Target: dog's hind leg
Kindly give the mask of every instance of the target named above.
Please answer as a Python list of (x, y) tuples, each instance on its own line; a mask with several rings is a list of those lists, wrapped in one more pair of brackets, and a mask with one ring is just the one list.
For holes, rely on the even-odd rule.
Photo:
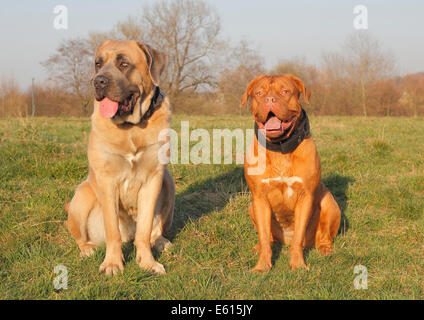
[(88, 181), (85, 181), (79, 185), (70, 203), (65, 205), (64, 208), (68, 214), (67, 226), (71, 234), (81, 251), (81, 256), (89, 256), (93, 253), (96, 246), (95, 244), (89, 242), (88, 229), (88, 220), (90, 213), (97, 201), (96, 197)]
[(319, 217), (319, 221), (315, 238), (315, 244), (321, 254), (325, 255), (333, 253), (331, 247), (334, 239), (337, 234), (340, 224), (341, 216), (341, 212), (339, 207), (333, 196), (323, 184), (321, 184), (322, 191), (321, 192), (321, 198), (320, 205), (321, 211)]
[(163, 234), (166, 230), (166, 223), (161, 219), (163, 218), (161, 214), (155, 214), (155, 216), (153, 222), (151, 237), (150, 241), (151, 247), (158, 251), (159, 252), (165, 251), (171, 246), (171, 242), (163, 236)]
[(165, 169), (162, 187), (161, 192), (158, 198), (155, 211), (155, 217), (154, 217), (152, 230), (150, 244), (151, 242), (151, 247), (160, 252), (167, 249), (171, 246), (171, 242), (163, 236), (163, 233), (167, 231), (170, 227), (172, 223), (174, 210), (175, 186), (171, 175), (167, 169)]

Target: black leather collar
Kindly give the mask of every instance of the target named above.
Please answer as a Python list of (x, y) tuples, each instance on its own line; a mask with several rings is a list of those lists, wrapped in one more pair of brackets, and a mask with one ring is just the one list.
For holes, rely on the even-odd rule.
[(144, 114), (141, 119), (141, 122), (149, 119), (153, 114), (161, 105), (164, 99), (165, 95), (165, 93), (160, 90), (159, 86), (156, 86), (155, 89), (150, 105), (148, 109)]
[[(311, 136), (309, 120), (305, 110), (302, 107), (302, 112), (300, 118), (298, 119), (299, 123), (290, 136), (280, 141), (272, 142), (267, 139), (260, 133), (256, 121), (255, 124), (255, 135), (260, 144), (268, 150), (285, 154), (292, 152), (297, 148), (304, 139)], [(258, 135), (261, 135), (261, 139), (258, 138)]]

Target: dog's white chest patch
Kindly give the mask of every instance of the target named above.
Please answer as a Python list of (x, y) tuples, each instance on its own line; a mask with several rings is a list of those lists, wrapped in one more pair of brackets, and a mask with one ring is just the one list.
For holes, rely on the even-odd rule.
[(286, 192), (288, 197), (290, 198), (293, 194), (293, 192), (292, 185), (297, 182), (299, 183), (303, 183), (303, 180), (299, 177), (298, 176), (286, 177), (281, 174), (280, 176), (274, 178), (270, 178), (262, 179), (262, 183), (264, 183), (269, 184), (271, 181), (284, 183), (287, 185), (287, 189)]
[(139, 152), (135, 154), (129, 153), (124, 155), (125, 158), (129, 163), (131, 167), (132, 168), (134, 164), (135, 163), (139, 160), (143, 153), (141, 150), (140, 152)]

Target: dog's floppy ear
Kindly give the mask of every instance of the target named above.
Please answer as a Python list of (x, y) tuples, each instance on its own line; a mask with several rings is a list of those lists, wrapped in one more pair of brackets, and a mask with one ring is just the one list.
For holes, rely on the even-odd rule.
[(160, 77), (162, 73), (167, 65), (167, 56), (163, 53), (157, 50), (146, 44), (142, 43), (138, 43), (138, 45), (145, 54), (146, 56), (149, 69), (150, 76), (152, 81), (155, 86), (159, 86), (160, 81)]
[(298, 78), (292, 75), (290, 75), (291, 78), (295, 84), (300, 93), (304, 94), (303, 95), (304, 100), (306, 104), (309, 104), (309, 101), (311, 93), (310, 90), (305, 87), (302, 81)]
[(241, 100), (240, 108), (242, 108), (246, 106), (247, 104), (254, 85), (258, 79), (259, 78), (254, 78), (256, 79), (251, 80), (247, 87), (247, 88), (244, 94), (242, 95)]

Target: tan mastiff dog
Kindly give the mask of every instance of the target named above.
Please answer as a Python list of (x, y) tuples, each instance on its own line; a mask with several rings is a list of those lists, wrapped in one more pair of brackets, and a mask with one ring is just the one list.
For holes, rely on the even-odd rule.
[(163, 265), (154, 260), (150, 247), (160, 250), (167, 248), (171, 243), (162, 235), (170, 226), (173, 218), (175, 187), (173, 179), (167, 168), (166, 161), (161, 161), (160, 153), (168, 141), (160, 137), (169, 130), (171, 112), (168, 98), (159, 88), (159, 78), (166, 65), (166, 55), (146, 45), (131, 41), (105, 41), (97, 50), (95, 57), (95, 73), (93, 80), (95, 94), (94, 111), (91, 118), (92, 128), (89, 136), (88, 151), (89, 171), (88, 178), (79, 185), (70, 203), (65, 205), (68, 216), (67, 226), (81, 251), (81, 255), (90, 256), (96, 247), (106, 241), (106, 256), (100, 267), (100, 271), (110, 275), (124, 269), (121, 243), (134, 239), (136, 248), (136, 259), (141, 268), (159, 274), (166, 274)]
[(331, 253), (333, 240), (338, 231), (341, 215), (339, 207), (332, 195), (320, 180), (321, 176), (320, 159), (310, 132), (308, 117), (300, 104), (300, 95), (303, 94), (305, 102), (309, 103), (310, 94), (300, 79), (290, 75), (262, 76), (251, 81), (241, 100), (241, 105), (245, 106), (249, 100), (255, 123), (255, 138), (248, 152), (257, 156), (259, 152), (266, 153), (266, 167), (262, 174), (249, 174), (249, 168), (254, 167), (245, 160), (245, 172), (246, 180), (252, 194), (252, 202), (250, 206), (250, 216), (258, 233), (259, 242), (255, 249), (259, 254), (259, 259), (253, 271), (264, 272), (271, 270), (271, 244), (276, 241), (290, 245), (290, 265), (292, 269), (306, 267), (303, 255), (303, 247), (317, 247), (323, 255)]

